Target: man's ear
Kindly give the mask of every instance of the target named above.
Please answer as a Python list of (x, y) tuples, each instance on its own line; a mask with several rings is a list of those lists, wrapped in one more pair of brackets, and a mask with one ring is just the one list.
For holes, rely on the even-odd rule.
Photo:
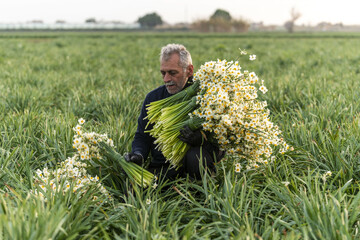
[(193, 76), (193, 73), (194, 67), (192, 64), (188, 66), (188, 72), (187, 77), (189, 77)]

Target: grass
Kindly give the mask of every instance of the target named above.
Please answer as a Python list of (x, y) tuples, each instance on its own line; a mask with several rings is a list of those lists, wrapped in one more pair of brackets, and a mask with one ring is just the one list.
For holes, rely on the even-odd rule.
[[(161, 33), (1, 33), (0, 39), (0, 238), (9, 239), (273, 239), (359, 239), (359, 190), (360, 170), (359, 163), (360, 107), (358, 99), (360, 73), (359, 34), (246, 34), (236, 35)], [(243, 68), (255, 71), (270, 90), (264, 97), (270, 107), (272, 120), (280, 126), (286, 139), (296, 150), (278, 158), (269, 168), (235, 173), (230, 163), (218, 164), (216, 177), (205, 175), (200, 183), (184, 179), (173, 182), (161, 182), (157, 188), (142, 189), (133, 185), (125, 178), (122, 182), (105, 169), (91, 169), (92, 173), (99, 175), (114, 197), (114, 202), (97, 205), (91, 199), (91, 190), (83, 197), (72, 194), (58, 194), (48, 202), (39, 201), (29, 193), (33, 188), (35, 170), (43, 167), (55, 168), (59, 162), (74, 154), (72, 147), (73, 128), (80, 116), (87, 120), (93, 131), (110, 134), (120, 154), (130, 150), (132, 138), (135, 132), (140, 107), (147, 92), (162, 84), (159, 72), (158, 54), (161, 47), (170, 42), (181, 42), (191, 51), (196, 70), (203, 62), (220, 58), (237, 59), (239, 47), (257, 55), (257, 61), (244, 63)], [(331, 171), (331, 176), (324, 178), (326, 171)]]

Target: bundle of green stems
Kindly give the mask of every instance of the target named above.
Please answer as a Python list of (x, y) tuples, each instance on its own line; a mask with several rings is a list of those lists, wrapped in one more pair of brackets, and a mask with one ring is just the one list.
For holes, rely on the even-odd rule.
[(148, 112), (148, 117), (149, 123), (155, 123), (154, 127), (147, 131), (152, 136), (156, 138), (155, 145), (156, 143), (158, 149), (162, 152), (165, 157), (172, 165), (172, 166), (177, 168), (182, 165), (181, 161), (190, 147), (189, 145), (178, 138), (180, 131), (183, 127), (188, 126), (193, 130), (200, 128), (204, 120), (198, 117), (190, 118), (189, 114), (198, 107), (196, 101), (196, 97), (199, 87), (199, 83), (197, 80), (194, 84), (182, 91), (165, 99), (150, 103), (147, 108)]
[(140, 186), (145, 187), (147, 187), (151, 185), (154, 181), (154, 175), (150, 172), (140, 166), (136, 164), (131, 162), (127, 162), (122, 155), (118, 153), (111, 147), (107, 144), (103, 142), (99, 142), (98, 144), (101, 149), (103, 150), (102, 153), (105, 157), (109, 158), (112, 160), (117, 162), (124, 171), (129, 178), (133, 181)]

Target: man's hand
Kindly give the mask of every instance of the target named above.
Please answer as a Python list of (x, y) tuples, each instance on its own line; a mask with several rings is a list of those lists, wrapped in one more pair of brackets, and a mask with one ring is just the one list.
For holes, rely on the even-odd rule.
[(200, 130), (200, 129), (194, 131), (190, 129), (190, 127), (186, 125), (187, 126), (183, 127), (180, 131), (180, 135), (178, 137), (180, 140), (192, 146), (198, 146), (202, 145), (203, 141), (203, 135)]
[(142, 165), (144, 161), (143, 156), (139, 153), (126, 153), (125, 152), (124, 157), (127, 162), (132, 162), (140, 166), (142, 166)]

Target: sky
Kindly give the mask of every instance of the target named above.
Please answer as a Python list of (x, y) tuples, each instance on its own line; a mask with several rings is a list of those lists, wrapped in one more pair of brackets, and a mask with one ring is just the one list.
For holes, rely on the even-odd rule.
[(324, 21), (332, 23), (342, 23), (346, 25), (360, 24), (360, 0), (175, 0), (60, 0), (0, 0), (0, 23), (15, 23), (26, 22), (34, 20), (41, 20), (46, 23), (53, 23), (58, 20), (62, 20), (70, 23), (83, 23), (87, 19), (94, 18), (98, 21), (120, 21), (126, 23), (132, 23), (136, 22), (138, 18), (150, 13), (156, 12), (166, 22), (172, 24), (183, 22), (192, 22), (201, 19), (207, 19), (214, 13), (216, 9), (222, 9), (229, 12), (233, 18), (241, 18), (253, 22), (262, 22), (266, 25), (283, 25), (291, 16), (291, 8), (302, 15), (296, 22), (296, 24), (314, 25)]

